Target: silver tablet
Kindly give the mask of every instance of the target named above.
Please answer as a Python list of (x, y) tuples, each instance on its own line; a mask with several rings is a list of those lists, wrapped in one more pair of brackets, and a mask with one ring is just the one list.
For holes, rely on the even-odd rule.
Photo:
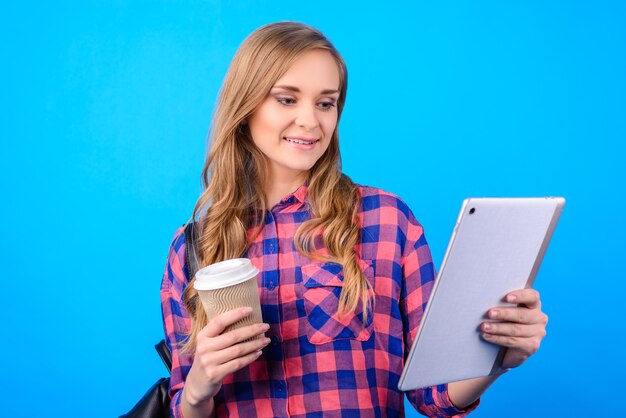
[(559, 197), (542, 198), (471, 198), (464, 201), (423, 317), (399, 382), (398, 388), (403, 391), (455, 381), (490, 375), (499, 370), (503, 352), (499, 346), (484, 341), (480, 336), (479, 326), (489, 308), (506, 305), (502, 298), (510, 291), (531, 287), (536, 275), (566, 200)]

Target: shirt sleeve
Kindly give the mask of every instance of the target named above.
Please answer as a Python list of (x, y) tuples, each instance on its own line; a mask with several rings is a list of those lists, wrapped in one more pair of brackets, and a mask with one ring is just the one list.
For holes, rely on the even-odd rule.
[(181, 353), (179, 343), (185, 341), (190, 327), (190, 317), (183, 300), (183, 292), (188, 282), (186, 270), (186, 254), (184, 230), (181, 226), (176, 232), (169, 251), (160, 291), (163, 322), (166, 343), (171, 352), (172, 362), (169, 392), (171, 399), (170, 414), (176, 418), (183, 418), (180, 403), (180, 399), (185, 380), (193, 362), (193, 356)]
[[(408, 218), (406, 234), (406, 243), (403, 254), (402, 261), (403, 276), (400, 308), (403, 320), (403, 330), (405, 346), (404, 361), (406, 362), (410, 348), (417, 334), (424, 310), (433, 287), (435, 275), (435, 271), (430, 250), (425, 237), (423, 229), (411, 212), (407, 210)], [(465, 417), (478, 406), (480, 399), (464, 409), (459, 409), (453, 405), (448, 395), (448, 384), (439, 385), (405, 392), (409, 401), (418, 412), (429, 417)]]

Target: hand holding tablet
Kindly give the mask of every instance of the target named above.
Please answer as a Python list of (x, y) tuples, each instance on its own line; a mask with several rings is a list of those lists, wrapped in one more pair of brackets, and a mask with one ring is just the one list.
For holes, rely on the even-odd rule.
[(538, 350), (542, 338), (546, 335), (545, 328), (548, 318), (541, 310), (541, 303), (538, 292), (532, 289), (523, 289), (509, 293), (505, 298), (505, 302), (518, 304), (511, 307), (490, 309), (486, 316), (492, 321), (484, 321), (481, 325), (482, 336), (486, 341), (508, 348), (502, 357), (502, 368), (507, 369), (517, 367)]
[[(504, 367), (516, 367), (535, 351), (547, 318), (542, 312), (538, 292), (530, 290), (565, 202), (564, 198), (474, 198), (465, 200), (429, 300), (398, 385), (400, 390), (405, 390), (496, 374)], [(504, 301), (504, 296), (517, 298)]]

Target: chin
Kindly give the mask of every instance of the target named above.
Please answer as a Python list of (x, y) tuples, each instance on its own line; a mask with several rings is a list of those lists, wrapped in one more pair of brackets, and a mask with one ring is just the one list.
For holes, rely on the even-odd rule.
[(308, 171), (314, 166), (315, 162), (311, 163), (294, 163), (292, 160), (290, 163), (284, 164), (284, 167), (289, 168), (287, 169), (300, 172), (307, 171)]
[(312, 165), (303, 165), (299, 166), (294, 166), (288, 167), (291, 169), (295, 171), (303, 172), (304, 171), (308, 171), (314, 166)]

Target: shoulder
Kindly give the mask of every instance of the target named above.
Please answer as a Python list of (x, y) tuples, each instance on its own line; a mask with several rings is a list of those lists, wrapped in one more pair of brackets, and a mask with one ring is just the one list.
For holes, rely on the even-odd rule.
[(162, 290), (168, 290), (172, 288), (182, 290), (186, 284), (187, 280), (185, 271), (186, 267), (186, 245), (184, 229), (183, 227), (179, 227), (175, 232), (170, 245), (167, 257), (166, 265), (161, 287)]
[(374, 212), (381, 217), (382, 222), (392, 221), (394, 218), (399, 222), (407, 222), (419, 224), (410, 208), (404, 200), (398, 196), (392, 193), (379, 188), (363, 185), (359, 185), (359, 189), (361, 193), (362, 201), (360, 210), (365, 214), (370, 212)]
[(368, 186), (359, 185), (362, 201), (359, 211), (359, 216), (363, 232), (363, 242), (379, 242), (386, 241), (398, 244), (401, 254), (404, 254), (406, 249), (425, 244), (424, 230), (421, 224), (416, 218), (406, 202), (398, 196), (382, 189)]
[(186, 258), (186, 243), (185, 230), (184, 226), (180, 226), (175, 232), (170, 245), (170, 256), (174, 256), (182, 261)]

